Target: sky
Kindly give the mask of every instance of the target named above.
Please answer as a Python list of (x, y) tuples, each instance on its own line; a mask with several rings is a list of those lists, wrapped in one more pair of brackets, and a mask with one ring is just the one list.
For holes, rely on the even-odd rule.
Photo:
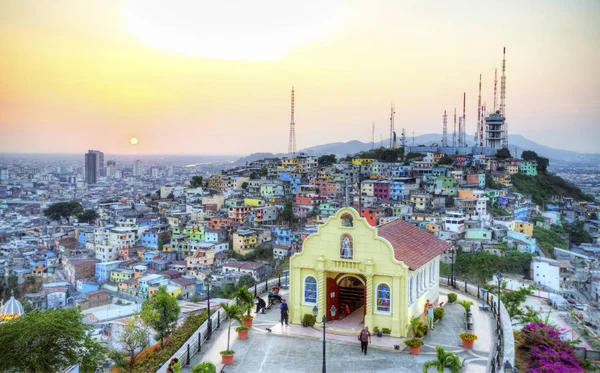
[[(439, 1), (421, 2), (393, 0), (305, 0), (293, 3), (272, 0), (240, 1), (172, 0), (0, 0), (0, 152), (79, 153), (95, 148), (110, 154), (243, 154), (262, 151), (286, 152), (288, 147), (291, 87), (295, 88), (295, 116), (297, 148), (350, 140), (371, 141), (373, 122), (376, 141), (388, 137), (391, 102), (396, 110), (396, 132), (405, 127), (407, 134), (442, 133), (442, 112), (462, 111), (462, 96), (466, 91), (466, 127), (471, 137), (475, 130), (479, 74), (483, 75), (482, 101), (492, 108), (494, 68), (501, 74), (503, 46), (507, 51), (506, 113), (509, 130), (546, 146), (585, 152), (600, 152), (600, 2), (596, 0), (564, 1)], [(129, 143), (131, 136), (139, 139), (137, 146)]]

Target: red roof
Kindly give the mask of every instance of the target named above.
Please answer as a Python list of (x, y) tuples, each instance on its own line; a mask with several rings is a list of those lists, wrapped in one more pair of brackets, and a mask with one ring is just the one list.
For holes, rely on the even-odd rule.
[(393, 221), (382, 225), (378, 227), (378, 235), (383, 238), (389, 241), (393, 247), (395, 259), (404, 262), (411, 270), (415, 270), (451, 248), (452, 244), (439, 239), (426, 231), (420, 229), (400, 219), (397, 219)]

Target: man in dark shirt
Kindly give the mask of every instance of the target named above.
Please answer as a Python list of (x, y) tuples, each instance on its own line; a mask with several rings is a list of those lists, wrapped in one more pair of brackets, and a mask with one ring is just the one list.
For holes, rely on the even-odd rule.
[(364, 352), (365, 356), (367, 353), (367, 347), (369, 342), (370, 344), (371, 340), (371, 335), (367, 326), (365, 326), (363, 330), (362, 329), (358, 337), (361, 343), (361, 352)]
[(288, 324), (288, 315), (289, 309), (285, 299), (282, 299), (282, 303), (280, 304), (281, 318), (281, 324), (283, 325), (284, 321), (287, 326)]
[(257, 296), (256, 298), (257, 300), (257, 304), (256, 313), (258, 314), (261, 310), (262, 309), (264, 310), (266, 307), (266, 303), (261, 297)]

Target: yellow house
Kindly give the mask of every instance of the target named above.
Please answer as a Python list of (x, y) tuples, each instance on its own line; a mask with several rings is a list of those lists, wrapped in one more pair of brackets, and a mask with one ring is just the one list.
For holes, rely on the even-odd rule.
[(375, 160), (376, 159), (366, 158), (353, 158), (352, 160), (352, 164), (355, 165), (359, 166), (366, 165), (373, 163)]
[(525, 222), (519, 221), (515, 221), (514, 229), (512, 229), (516, 232), (525, 234), (529, 236), (533, 236), (533, 225), (534, 224)]
[[(348, 334), (357, 334), (364, 324), (372, 330), (376, 327), (390, 329), (392, 337), (406, 337), (409, 317), (421, 315), (427, 299), (434, 303), (438, 301), (439, 293), (438, 279), (439, 273), (439, 256), (449, 249), (451, 245), (399, 219), (374, 228), (352, 208), (342, 208), (318, 228), (318, 232), (307, 237), (303, 244), (302, 252), (295, 254), (290, 260), (290, 290), (289, 301), (291, 322), (299, 324), (305, 314), (312, 315), (314, 306), (318, 307), (318, 321), (325, 314), (335, 329), (347, 329)], [(337, 320), (348, 317), (346, 321), (336, 326)], [(330, 314), (333, 305), (337, 311), (334, 317)], [(346, 304), (350, 310), (350, 314), (345, 314)]]

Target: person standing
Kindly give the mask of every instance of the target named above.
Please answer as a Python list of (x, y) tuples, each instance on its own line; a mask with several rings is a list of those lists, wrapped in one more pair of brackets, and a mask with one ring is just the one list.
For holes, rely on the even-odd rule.
[(367, 353), (367, 349), (368, 343), (371, 343), (371, 334), (367, 326), (365, 326), (361, 331), (358, 337), (361, 343), (361, 352), (363, 352), (365, 356)]
[(256, 311), (257, 315), (261, 310), (262, 309), (264, 314), (264, 310), (266, 307), (266, 303), (260, 296), (256, 296), (257, 302), (257, 306)]
[(288, 317), (289, 309), (287, 303), (285, 299), (282, 299), (282, 303), (280, 304), (281, 318), (281, 324), (283, 325), (284, 321), (286, 326), (287, 324), (288, 326)]
[(430, 304), (428, 309), (427, 310), (427, 316), (428, 328), (431, 330), (435, 329), (434, 328), (434, 312), (435, 306), (434, 308), (433, 304)]

